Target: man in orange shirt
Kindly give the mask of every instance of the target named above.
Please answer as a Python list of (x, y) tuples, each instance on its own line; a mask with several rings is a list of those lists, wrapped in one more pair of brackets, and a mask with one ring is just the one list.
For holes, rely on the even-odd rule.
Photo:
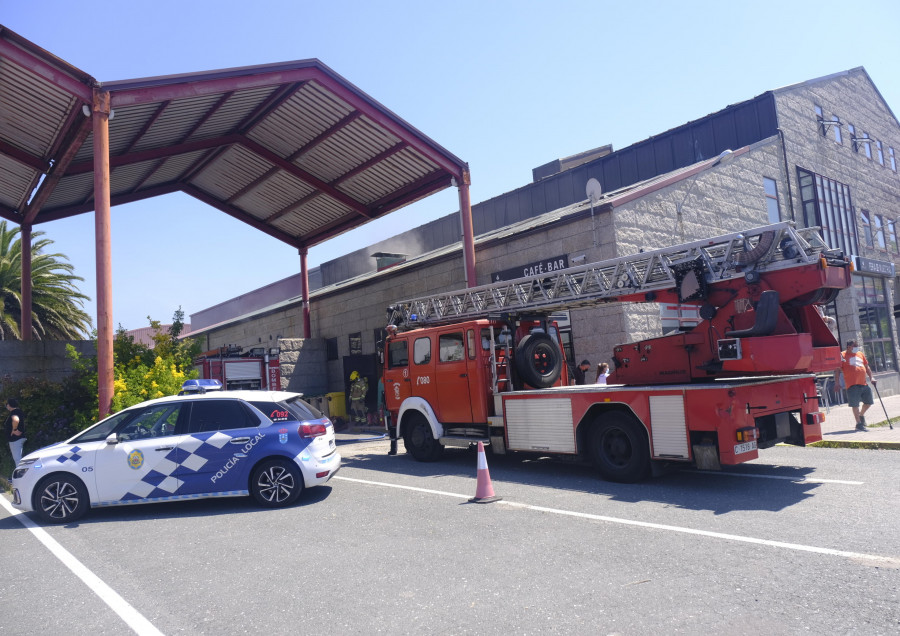
[[(840, 371), (844, 377), (847, 393), (848, 403), (851, 407), (856, 423), (856, 429), (860, 431), (867, 431), (864, 415), (874, 402), (871, 388), (866, 383), (867, 378), (871, 381), (873, 386), (877, 383), (874, 378), (865, 356), (860, 349), (858, 343), (855, 339), (847, 340), (847, 349), (842, 353)], [(835, 370), (835, 386), (838, 386), (838, 371)], [(862, 409), (858, 406), (862, 402)]]

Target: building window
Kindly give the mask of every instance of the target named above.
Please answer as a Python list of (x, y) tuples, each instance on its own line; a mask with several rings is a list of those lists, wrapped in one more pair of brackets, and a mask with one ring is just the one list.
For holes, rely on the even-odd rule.
[(848, 131), (850, 135), (851, 143), (852, 148), (853, 152), (858, 152), (858, 146), (855, 140), (856, 138), (856, 131), (854, 125), (848, 123)]
[(768, 215), (768, 220), (770, 224), (781, 222), (777, 188), (777, 183), (774, 179), (768, 178), (764, 178), (764, 189), (766, 200)]
[(864, 238), (866, 246), (870, 248), (874, 248), (874, 240), (871, 225), (870, 214), (868, 210), (863, 209), (860, 216), (863, 229)]
[(355, 333), (349, 334), (348, 338), (349, 350), (349, 355), (361, 355), (362, 353), (361, 332), (357, 332)]
[(865, 154), (868, 159), (872, 159), (873, 156), (871, 147), (872, 145), (868, 133), (864, 132), (862, 133), (863, 145)]
[(808, 171), (798, 168), (798, 177), (805, 227), (821, 226), (823, 238), (830, 247), (842, 249), (845, 254), (858, 254), (859, 247), (856, 223), (852, 211), (849, 186)]
[(834, 131), (834, 138), (837, 143), (842, 144), (841, 123), (839, 117), (833, 114), (832, 118), (832, 127)]
[(815, 114), (817, 123), (820, 133), (823, 137), (826, 136), (826, 128), (824, 124), (824, 116), (822, 108), (818, 105), (814, 105)]
[(874, 222), (874, 236), (877, 248), (881, 250), (886, 250), (886, 244), (883, 223), (883, 219), (881, 215), (875, 214), (873, 218)]
[(888, 221), (885, 226), (887, 237), (889, 250), (896, 254), (900, 254), (900, 244), (898, 244), (895, 225), (896, 225), (896, 221)]
[(893, 147), (888, 147), (889, 155), (889, 164), (892, 171), (897, 171), (895, 152)]
[(884, 166), (884, 159), (883, 146), (881, 140), (876, 140), (875, 143), (876, 147), (877, 159), (880, 165)]
[(328, 338), (325, 340), (326, 350), (326, 356), (328, 361), (334, 360), (338, 360), (339, 356), (338, 345), (338, 340), (335, 336), (334, 338)]
[(873, 372), (896, 370), (895, 347), (891, 337), (891, 312), (888, 306), (887, 286), (884, 279), (865, 276), (854, 276), (853, 288), (857, 298), (864, 351)]

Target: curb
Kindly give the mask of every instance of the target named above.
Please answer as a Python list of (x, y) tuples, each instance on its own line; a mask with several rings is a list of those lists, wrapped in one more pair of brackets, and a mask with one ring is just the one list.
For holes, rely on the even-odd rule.
[(870, 441), (845, 441), (824, 440), (806, 445), (810, 447), (833, 448), (849, 448), (862, 449), (885, 450), (900, 450), (900, 442)]

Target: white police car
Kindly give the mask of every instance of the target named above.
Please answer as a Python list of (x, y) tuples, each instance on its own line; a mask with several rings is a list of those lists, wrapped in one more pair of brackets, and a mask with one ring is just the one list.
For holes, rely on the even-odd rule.
[(212, 497), (250, 495), (265, 508), (291, 505), (305, 488), (326, 483), (338, 470), (341, 462), (331, 421), (292, 392), (233, 391), (190, 394), (151, 400), (116, 413), (66, 441), (32, 452), (19, 462), (13, 474), (13, 505), (20, 510), (34, 511), (46, 522), (61, 523), (77, 520), (90, 507), (109, 506)]

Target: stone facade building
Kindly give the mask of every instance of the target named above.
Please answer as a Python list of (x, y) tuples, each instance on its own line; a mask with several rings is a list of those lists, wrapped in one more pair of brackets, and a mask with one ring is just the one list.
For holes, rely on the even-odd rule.
[[(799, 226), (821, 226), (825, 241), (853, 256), (856, 268), (853, 285), (825, 309), (838, 319), (839, 341), (860, 337), (884, 394), (900, 391), (897, 355), (898, 334), (893, 312), (896, 282), (895, 262), (900, 260), (896, 223), (900, 216), (900, 182), (896, 155), (900, 145), (900, 124), (863, 67), (771, 91), (615, 152), (587, 152), (581, 161), (559, 161), (562, 172), (548, 175), (545, 165), (532, 183), (473, 207), (478, 284), (485, 284), (519, 270), (549, 262), (570, 265), (613, 258), (780, 221), (793, 221)], [(457, 214), (452, 215), (324, 265), (310, 277), (321, 285), (312, 292), (310, 307), (314, 339), (322, 339), (326, 356), (311, 356), (306, 369), (296, 343), (291, 343), (293, 370), (322, 377), (329, 391), (344, 391), (352, 365), (374, 370), (387, 306), (398, 300), (465, 287)], [(193, 335), (203, 337), (206, 350), (230, 343), (248, 347), (302, 337), (299, 284), (291, 277), (262, 290), (254, 307), (254, 293), (192, 315)], [(610, 358), (614, 345), (659, 335), (697, 318), (686, 310), (654, 304), (632, 304), (571, 311), (563, 317), (570, 363), (588, 357), (594, 364)], [(584, 193), (588, 178), (598, 179), (605, 193), (592, 207)], [(389, 266), (378, 271), (374, 255), (393, 257)], [(285, 376), (283, 385), (303, 391), (302, 383)], [(272, 303), (272, 289), (281, 289), (282, 299)]]

